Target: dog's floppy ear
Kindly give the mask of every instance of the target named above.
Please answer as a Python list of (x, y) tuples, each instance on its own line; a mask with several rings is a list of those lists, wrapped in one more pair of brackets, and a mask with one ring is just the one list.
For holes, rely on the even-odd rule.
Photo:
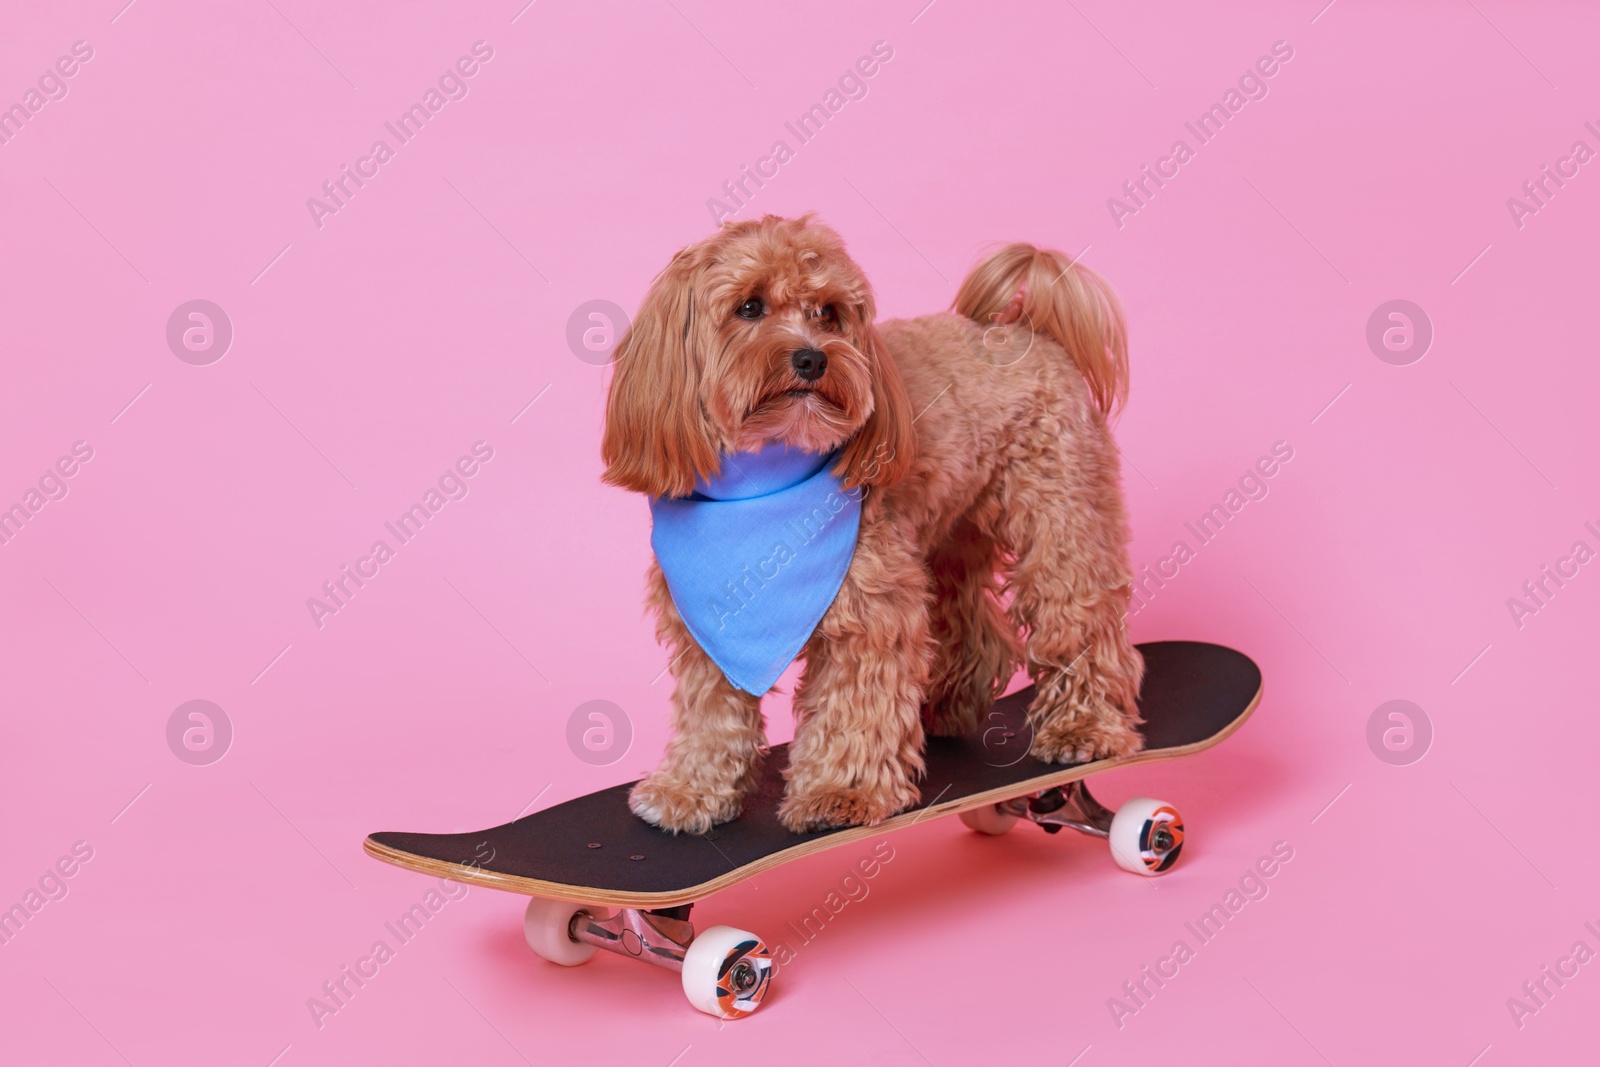
[(887, 488), (898, 483), (909, 469), (913, 458), (914, 440), (909, 399), (897, 367), (872, 322), (873, 310), (870, 303), (860, 309), (862, 328), (861, 348), (870, 365), (874, 409), (864, 425), (846, 446), (833, 471), (843, 479), (846, 489), (869, 484)]
[(608, 484), (654, 496), (676, 497), (691, 494), (698, 476), (714, 474), (720, 463), (700, 398), (701, 362), (693, 347), (698, 335), (693, 285), (694, 267), (691, 249), (680, 252), (654, 282), (630, 328), (619, 343), (608, 400), (601, 452), (606, 468), (603, 479)]

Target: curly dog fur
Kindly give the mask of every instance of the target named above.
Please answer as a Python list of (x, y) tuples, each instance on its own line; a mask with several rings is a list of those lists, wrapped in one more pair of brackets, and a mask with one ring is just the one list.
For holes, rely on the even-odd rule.
[[(858, 544), (843, 585), (806, 646), (780, 818), (794, 832), (881, 821), (917, 802), (924, 732), (947, 736), (971, 730), (1021, 664), (1038, 686), (1028, 713), (1032, 756), (1050, 762), (1079, 762), (1131, 754), (1141, 747), (1136, 701), (1144, 665), (1124, 626), (1131, 578), (1117, 454), (1106, 422), (1127, 391), (1126, 335), (1118, 302), (1099, 276), (1053, 252), (1011, 244), (983, 261), (963, 283), (951, 312), (877, 324), (871, 287), (834, 232), (811, 218), (769, 218), (730, 225), (678, 254), (656, 280), (618, 351), (602, 446), (608, 483), (652, 496), (682, 496), (718, 468), (721, 455), (778, 441), (819, 452), (840, 450), (835, 469), (848, 489), (864, 493)], [(651, 566), (648, 600), (673, 663), (672, 736), (660, 766), (632, 790), (630, 805), (641, 818), (670, 831), (699, 833), (737, 816), (766, 746), (760, 699), (732, 686), (686, 630), (658, 566)], [(798, 377), (790, 356), (803, 348), (826, 354), (826, 371), (813, 382)]]

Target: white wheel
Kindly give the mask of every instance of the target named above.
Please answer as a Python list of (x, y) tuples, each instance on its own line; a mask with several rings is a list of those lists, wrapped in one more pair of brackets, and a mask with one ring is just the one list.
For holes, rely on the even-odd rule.
[(981, 834), (996, 836), (1004, 834), (1010, 830), (1018, 820), (1017, 816), (1000, 811), (996, 805), (991, 804), (978, 808), (970, 809), (959, 813), (959, 820), (970, 829)]
[(1145, 876), (1154, 876), (1167, 872), (1180, 856), (1184, 838), (1183, 820), (1177, 809), (1163, 801), (1146, 797), (1129, 799), (1116, 812), (1109, 833), (1109, 841), (1114, 861), (1125, 870)]
[(534, 953), (545, 960), (564, 966), (576, 966), (588, 962), (598, 950), (597, 946), (573, 940), (570, 935), (571, 921), (582, 912), (598, 918), (609, 918), (610, 911), (566, 902), (533, 897), (529, 901), (524, 920), (524, 930), (526, 941)]
[(726, 926), (714, 926), (696, 935), (686, 954), (681, 973), (684, 992), (691, 1004), (700, 1011), (721, 1018), (736, 1019), (754, 1012), (769, 991), (773, 966), (767, 946), (753, 933)]

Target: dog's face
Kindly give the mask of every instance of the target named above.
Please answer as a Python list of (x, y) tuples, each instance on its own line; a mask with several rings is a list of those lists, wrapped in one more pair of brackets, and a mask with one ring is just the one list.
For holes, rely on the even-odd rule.
[(618, 346), (602, 448), (608, 483), (656, 496), (687, 496), (698, 477), (716, 473), (723, 453), (754, 450), (772, 442), (821, 453), (843, 447), (835, 469), (849, 486), (894, 483), (911, 460), (911, 427), (903, 385), (873, 326), (875, 311), (870, 286), (833, 231), (809, 218), (789, 220), (772, 217), (735, 224), (680, 252), (654, 283), (628, 333)]

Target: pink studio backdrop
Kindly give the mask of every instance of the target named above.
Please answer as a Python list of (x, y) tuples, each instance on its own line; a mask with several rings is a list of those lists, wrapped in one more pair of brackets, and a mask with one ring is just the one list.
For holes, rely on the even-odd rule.
[[(589, 5), (504, 0), (442, 5), (76, 1), (8, 12), (0, 39), (0, 104), (17, 103), (0, 146), (0, 506), (22, 505), (0, 548), (5, 726), (0, 906), (21, 905), (0, 948), (0, 1061), (19, 1064), (698, 1063), (1570, 1063), (1590, 1054), (1600, 975), (1600, 863), (1588, 837), (1598, 736), (1589, 667), (1600, 611), (1593, 253), (1600, 208), (1600, 76), (1591, 60), (1600, 18), (1572, 3), (1075, 4), (1010, 10), (949, 0), (778, 9), (705, 0)], [(363, 856), (373, 829), (471, 830), (641, 774), (662, 751), (669, 681), (640, 603), (649, 524), (644, 502), (598, 483), (604, 367), (580, 342), (591, 300), (632, 308), (673, 250), (708, 233), (724, 182), (778, 168), (738, 213), (818, 211), (844, 235), (891, 317), (940, 310), (986, 244), (1022, 238), (1080, 254), (1121, 292), (1133, 332), (1133, 399), (1118, 427), (1138, 565), (1167, 572), (1132, 623), (1138, 639), (1207, 639), (1247, 650), (1265, 669), (1267, 697), (1248, 728), (1206, 755), (1104, 778), (1106, 801), (1153, 793), (1186, 812), (1190, 844), (1172, 876), (1148, 882), (1121, 873), (1095, 841), (1028, 830), (988, 841), (945, 819), (890, 837), (894, 859), (810, 943), (792, 935), (870, 845), (825, 853), (707, 900), (696, 920), (748, 927), (798, 951), (760, 1014), (725, 1026), (688, 1008), (672, 975), (610, 957), (564, 972), (522, 946), (520, 897), (474, 888), (402, 945), (385, 928), (435, 885)], [(596, 765), (568, 746), (568, 718), (591, 699), (622, 708), (632, 736)], [(788, 128), (880, 41), (892, 52), (805, 144)], [(1189, 528), (1276, 446), (1293, 452), (1204, 545)], [(445, 479), (437, 514), (404, 545), (385, 530), (478, 445), (472, 478)], [(333, 1012), (307, 1004), (382, 939), (394, 955)], [(348, 564), (370, 574), (333, 614), (307, 608)], [(386, 129), (433, 88), (440, 107), (406, 142)], [(199, 699), (222, 711), (186, 746), (180, 705)], [(1204, 943), (1185, 925), (1232, 899), (1232, 920)], [(1227, 125), (1204, 142), (1185, 125), (1232, 99)], [(1291, 859), (1228, 897), (1274, 848)], [(771, 700), (772, 737), (788, 737), (787, 705)], [(208, 300), (210, 339), (182, 311)], [(1130, 997), (1147, 964), (1170, 977)], [(393, 558), (361, 563), (380, 538)]]

